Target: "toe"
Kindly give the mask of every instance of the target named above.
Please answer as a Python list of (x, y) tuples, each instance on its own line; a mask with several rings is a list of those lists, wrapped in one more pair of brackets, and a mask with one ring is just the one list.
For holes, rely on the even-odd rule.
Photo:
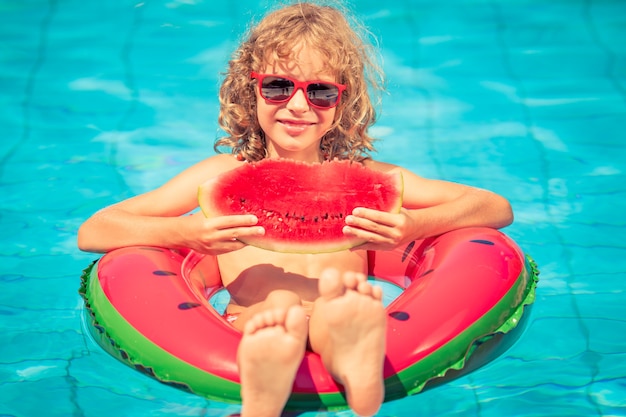
[(307, 338), (308, 328), (306, 320), (306, 315), (303, 308), (299, 306), (292, 306), (286, 313), (285, 322), (285, 330), (296, 337), (300, 337)]
[(360, 294), (373, 297), (373, 287), (367, 282), (359, 282), (359, 283), (356, 289)]
[(319, 281), (319, 289), (320, 295), (324, 298), (329, 299), (338, 297), (344, 294), (345, 290), (345, 287), (341, 280), (339, 271), (335, 269), (327, 269), (322, 272)]
[(372, 297), (377, 300), (380, 301), (382, 300), (383, 296), (383, 291), (381, 287), (377, 286), (372, 286)]

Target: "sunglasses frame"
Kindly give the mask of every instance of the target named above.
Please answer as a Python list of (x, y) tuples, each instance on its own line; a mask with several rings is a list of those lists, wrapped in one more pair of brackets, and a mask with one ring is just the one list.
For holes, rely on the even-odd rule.
[[(253, 71), (251, 74), (251, 78), (256, 79), (261, 97), (269, 103), (278, 104), (288, 102), (296, 93), (300, 88), (304, 93), (304, 95), (309, 105), (318, 109), (330, 109), (335, 107), (340, 103), (342, 94), (346, 89), (345, 85), (328, 81), (319, 80), (305, 81), (299, 81), (287, 76), (274, 74), (262, 74)], [(291, 95), (284, 99), (278, 100), (265, 97), (263, 93), (263, 80), (268, 77), (273, 77), (289, 81), (294, 84), (294, 89)], [(338, 89), (338, 94), (337, 101), (333, 104), (329, 106), (321, 106), (312, 102), (308, 94), (307, 88), (313, 84), (325, 84), (330, 85)]]

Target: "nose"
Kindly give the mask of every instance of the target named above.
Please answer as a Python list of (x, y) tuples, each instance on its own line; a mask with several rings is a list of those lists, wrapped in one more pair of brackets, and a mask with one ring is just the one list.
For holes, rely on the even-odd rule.
[(293, 111), (300, 112), (305, 111), (309, 109), (309, 105), (304, 90), (300, 87), (289, 100), (287, 104), (287, 108)]

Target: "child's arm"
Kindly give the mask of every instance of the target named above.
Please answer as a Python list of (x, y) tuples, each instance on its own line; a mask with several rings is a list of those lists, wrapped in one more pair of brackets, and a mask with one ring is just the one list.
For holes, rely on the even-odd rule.
[(232, 239), (237, 237), (263, 234), (262, 227), (253, 227), (257, 221), (254, 216), (230, 216), (207, 219), (200, 213), (184, 216), (197, 207), (198, 186), (209, 178), (236, 166), (237, 162), (229, 155), (220, 155), (208, 159), (188, 169), (157, 189), (102, 209), (85, 221), (78, 231), (78, 245), (81, 250), (96, 252), (103, 252), (126, 246), (144, 245), (177, 248), (189, 248), (205, 253), (217, 254), (242, 248), (245, 244)]
[(370, 167), (386, 171), (398, 170), (402, 172), (404, 183), (403, 207), (399, 213), (393, 214), (362, 208), (356, 208), (352, 215), (346, 218), (347, 227), (343, 229), (345, 234), (365, 239), (371, 243), (358, 248), (367, 249), (388, 250), (416, 239), (421, 239), (464, 227), (479, 226), (499, 228), (509, 225), (514, 220), (510, 203), (503, 197), (489, 191), (456, 183), (422, 178), (405, 169), (373, 161)]

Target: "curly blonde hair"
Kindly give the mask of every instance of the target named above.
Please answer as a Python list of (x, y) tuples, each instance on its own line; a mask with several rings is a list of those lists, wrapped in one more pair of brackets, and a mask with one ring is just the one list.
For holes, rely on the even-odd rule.
[(255, 81), (250, 78), (251, 71), (259, 71), (277, 61), (294, 59), (294, 45), (304, 44), (320, 53), (325, 59), (324, 70), (337, 75), (337, 81), (347, 87), (342, 96), (332, 127), (322, 138), (320, 146), (321, 153), (328, 159), (345, 159), (360, 161), (368, 157), (369, 153), (374, 151), (373, 138), (368, 135), (368, 128), (376, 121), (376, 112), (369, 95), (368, 86), (374, 91), (383, 91), (383, 73), (375, 57), (373, 44), (363, 41), (372, 35), (356, 20), (349, 22), (346, 13), (338, 7), (299, 2), (279, 9), (269, 14), (250, 30), (247, 37), (233, 55), (219, 93), (220, 106), (219, 125), (229, 136), (217, 140), (214, 147), (218, 153), (221, 147), (230, 147), (232, 153), (240, 156), (249, 161), (257, 161), (266, 157), (266, 146), (264, 134), (257, 119)]

